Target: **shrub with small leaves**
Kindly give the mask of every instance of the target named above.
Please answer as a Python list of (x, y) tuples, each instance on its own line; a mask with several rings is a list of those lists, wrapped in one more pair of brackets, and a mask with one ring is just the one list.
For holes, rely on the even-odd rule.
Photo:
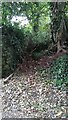
[(67, 68), (68, 64), (68, 55), (64, 55), (60, 57), (53, 61), (52, 65), (50, 69), (50, 71), (51, 79), (55, 80), (56, 84), (57, 85), (61, 86), (63, 83), (67, 83), (68, 81), (68, 66)]

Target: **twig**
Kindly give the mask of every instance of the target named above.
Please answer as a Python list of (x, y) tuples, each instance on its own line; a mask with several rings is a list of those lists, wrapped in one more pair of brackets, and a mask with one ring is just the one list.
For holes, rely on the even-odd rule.
[(4, 83), (6, 83), (10, 78), (11, 80), (11, 77), (15, 74), (13, 73), (10, 75), (5, 79), (4, 78)]

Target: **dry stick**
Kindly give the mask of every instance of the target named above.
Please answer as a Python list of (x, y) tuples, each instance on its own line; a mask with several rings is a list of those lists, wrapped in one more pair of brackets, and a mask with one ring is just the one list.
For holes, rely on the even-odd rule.
[(30, 57), (35, 50), (36, 50), (39, 45), (39, 44), (31, 51), (30, 55)]
[(4, 83), (6, 83), (10, 78), (11, 80), (11, 77), (15, 74), (13, 73), (10, 75), (5, 79), (4, 78)]

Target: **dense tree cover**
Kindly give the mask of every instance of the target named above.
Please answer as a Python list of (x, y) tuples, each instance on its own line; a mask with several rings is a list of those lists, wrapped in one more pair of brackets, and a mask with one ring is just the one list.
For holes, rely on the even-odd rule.
[[(68, 49), (68, 42), (67, 44), (68, 37), (68, 33), (67, 35), (68, 29), (68, 6), (68, 2), (5, 2), (5, 3), (3, 2), (1, 7), (3, 12), (2, 15), (2, 36), (3, 50), (2, 54), (3, 60), (2, 69), (3, 67), (2, 74), (3, 72), (2, 76), (4, 77), (8, 75), (13, 71), (15, 70), (18, 64), (23, 62), (23, 60), (28, 58), (31, 57), (36, 60), (37, 60), (43, 56), (50, 56), (55, 53), (60, 52), (66, 52)], [(54, 68), (50, 68), (53, 74), (53, 71), (55, 71), (55, 73), (52, 75), (55, 76), (60, 73), (57, 73), (59, 67), (61, 68), (59, 64), (59, 58), (57, 62), (53, 65), (51, 65), (55, 67)], [(64, 76), (65, 70), (64, 58), (62, 57), (60, 60), (63, 70), (60, 71), (62, 71), (59, 77), (56, 77), (56, 79), (63, 79), (60, 76)], [(16, 17), (16, 19), (13, 23), (14, 17)], [(67, 71), (66, 74), (66, 78), (64, 79), (67, 79)], [(56, 68), (55, 66), (57, 63), (58, 65)], [(23, 19), (25, 19), (23, 25)], [(54, 79), (53, 76), (52, 79)], [(66, 56), (66, 58), (65, 61), (67, 58)], [(55, 70), (56, 69), (57, 69), (57, 71)], [(26, 22), (27, 20), (27, 24)]]

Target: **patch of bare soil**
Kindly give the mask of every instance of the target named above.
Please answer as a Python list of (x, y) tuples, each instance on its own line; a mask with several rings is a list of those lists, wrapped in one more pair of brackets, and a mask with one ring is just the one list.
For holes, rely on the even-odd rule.
[(63, 54), (68, 54), (68, 53), (62, 52), (58, 52), (60, 53), (56, 53), (51, 56), (44, 56), (38, 60), (35, 60), (30, 57), (28, 57), (28, 58), (23, 60), (22, 64), (19, 64), (18, 66), (18, 70), (23, 71), (21, 72), (26, 72), (26, 73), (30, 71), (34, 71), (34, 68), (40, 66), (38, 67), (43, 67), (48, 68), (51, 64), (53, 61), (54, 60), (61, 56), (65, 55)]

